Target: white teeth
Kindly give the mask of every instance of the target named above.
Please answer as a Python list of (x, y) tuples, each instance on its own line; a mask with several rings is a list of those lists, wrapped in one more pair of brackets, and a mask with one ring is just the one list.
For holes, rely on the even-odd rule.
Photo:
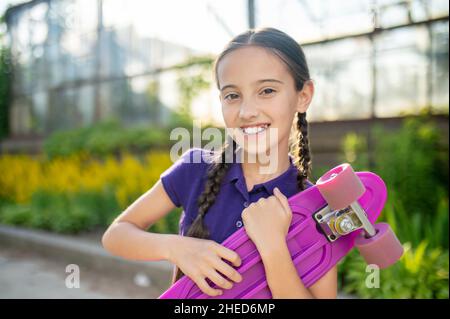
[(266, 130), (269, 125), (267, 124), (264, 125), (256, 127), (251, 127), (241, 128), (242, 131), (246, 134), (257, 134), (265, 130)]

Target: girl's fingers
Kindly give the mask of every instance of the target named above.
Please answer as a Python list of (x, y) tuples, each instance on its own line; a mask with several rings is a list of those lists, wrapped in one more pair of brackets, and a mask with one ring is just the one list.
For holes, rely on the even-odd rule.
[(274, 194), (275, 196), (279, 201), (286, 213), (289, 213), (290, 211), (290, 207), (287, 199), (285, 195), (281, 193), (281, 192), (276, 186), (274, 189)]
[(210, 287), (205, 278), (199, 278), (196, 280), (194, 280), (197, 285), (202, 291), (204, 293), (210, 296), (217, 296), (222, 294), (222, 291), (218, 289), (214, 289), (211, 287)]
[(224, 289), (231, 289), (233, 286), (233, 284), (215, 271), (215, 270), (211, 268), (206, 275), (210, 280), (218, 286)]
[(241, 264), (241, 259), (239, 255), (235, 252), (223, 246), (224, 245), (217, 244), (216, 248), (216, 252), (220, 255), (219, 256), (229, 261), (234, 265), (238, 268)]
[(240, 282), (242, 281), (242, 277), (240, 273), (222, 260), (223, 259), (218, 258), (216, 263), (214, 265), (215, 268), (230, 279), (234, 281), (235, 282)]

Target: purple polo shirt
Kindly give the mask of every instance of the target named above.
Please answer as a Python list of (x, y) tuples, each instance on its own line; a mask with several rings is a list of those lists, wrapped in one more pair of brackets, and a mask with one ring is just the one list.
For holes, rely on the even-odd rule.
[[(241, 213), (250, 203), (258, 201), (262, 197), (266, 198), (273, 195), (273, 190), (276, 186), (288, 198), (299, 192), (297, 185), (297, 175), (298, 171), (293, 162), (292, 157), (289, 153), (290, 166), (284, 173), (273, 179), (263, 183), (255, 184), (251, 191), (247, 191), (246, 183), (241, 164), (236, 162), (232, 163), (227, 173), (222, 181), (220, 190), (213, 205), (209, 209), (204, 218), (205, 223), (210, 233), (210, 239), (220, 244), (243, 225)], [(179, 224), (179, 234), (184, 235), (198, 213), (198, 198), (204, 189), (207, 177), (207, 170), (212, 161), (208, 157), (209, 151), (201, 148), (192, 148), (187, 151), (170, 167), (159, 176), (161, 180), (165, 190), (176, 207), (184, 207)], [(308, 181), (308, 187), (314, 185)], [(202, 162), (194, 162), (194, 158)]]

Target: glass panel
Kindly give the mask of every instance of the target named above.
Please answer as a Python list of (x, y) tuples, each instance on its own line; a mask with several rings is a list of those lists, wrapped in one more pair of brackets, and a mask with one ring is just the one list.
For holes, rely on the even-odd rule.
[(76, 107), (77, 103), (75, 93), (75, 89), (71, 88), (65, 88), (64, 90), (62, 89), (50, 91), (50, 95), (48, 119), (47, 118), (49, 131), (68, 129), (77, 127), (77, 125), (79, 122), (80, 115)]
[(379, 53), (377, 59), (377, 97), (376, 114), (381, 117), (398, 115), (402, 112), (416, 112), (427, 105), (426, 86), (427, 60), (426, 52), (427, 42), (427, 36), (425, 28), (421, 27), (412, 28), (405, 29), (397, 29), (390, 32), (382, 33), (376, 40), (377, 49)]
[(46, 133), (46, 129), (45, 125), (48, 114), (48, 97), (47, 92), (43, 91), (36, 93), (32, 95), (32, 117), (33, 129), (34, 133), (44, 134)]
[(449, 104), (449, 30), (449, 26), (448, 22), (440, 22), (433, 25), (432, 28), (433, 39), (432, 46), (432, 104), (441, 111), (448, 111)]
[(10, 121), (12, 135), (15, 136), (26, 135), (30, 133), (32, 128), (32, 116), (30, 99), (27, 97), (22, 97), (20, 98), (16, 98), (13, 102), (11, 106), (11, 112), (10, 116), (11, 122)]
[(81, 126), (85, 126), (90, 125), (94, 123), (95, 97), (95, 87), (92, 85), (86, 85), (79, 87), (76, 93), (76, 97), (77, 117), (78, 115), (77, 121), (77, 125)]
[(98, 89), (100, 107), (102, 114), (102, 118), (115, 118), (121, 121), (125, 121), (129, 120), (128, 117), (131, 110), (131, 89), (128, 80), (124, 79), (119, 80), (111, 81), (104, 82), (99, 84)]
[[(340, 118), (363, 118), (369, 116), (370, 109), (371, 77), (370, 58), (369, 54), (370, 50), (370, 44), (369, 39), (351, 39), (343, 41), (311, 46), (304, 48), (312, 78), (315, 84), (315, 96), (308, 112), (311, 120), (334, 120)], [(332, 56), (328, 52), (333, 52)]]

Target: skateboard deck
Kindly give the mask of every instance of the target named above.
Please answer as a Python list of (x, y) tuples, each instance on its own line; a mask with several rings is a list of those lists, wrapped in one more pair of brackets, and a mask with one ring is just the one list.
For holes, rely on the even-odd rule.
[[(292, 211), (292, 219), (286, 239), (290, 254), (299, 276), (306, 287), (309, 287), (324, 275), (345, 256), (355, 246), (355, 238), (365, 229), (359, 228), (337, 238), (330, 229), (319, 222), (331, 218), (337, 219), (341, 215), (354, 215), (352, 209), (353, 205), (341, 210), (332, 210), (316, 184), (307, 189), (288, 198), (288, 202)], [(272, 296), (265, 277), (265, 269), (256, 247), (246, 234), (243, 226), (220, 244), (238, 253), (242, 261), (239, 267), (232, 266), (242, 275), (242, 281), (238, 283), (233, 282), (233, 289), (222, 289), (223, 295), (213, 297), (203, 293), (189, 277), (183, 276), (157, 299), (270, 299)], [(381, 178), (372, 172), (355, 172), (365, 189), (362, 195), (356, 200), (371, 224), (375, 222), (383, 209), (387, 196), (387, 190), (385, 184)], [(208, 279), (207, 279), (212, 288), (218, 287)]]

